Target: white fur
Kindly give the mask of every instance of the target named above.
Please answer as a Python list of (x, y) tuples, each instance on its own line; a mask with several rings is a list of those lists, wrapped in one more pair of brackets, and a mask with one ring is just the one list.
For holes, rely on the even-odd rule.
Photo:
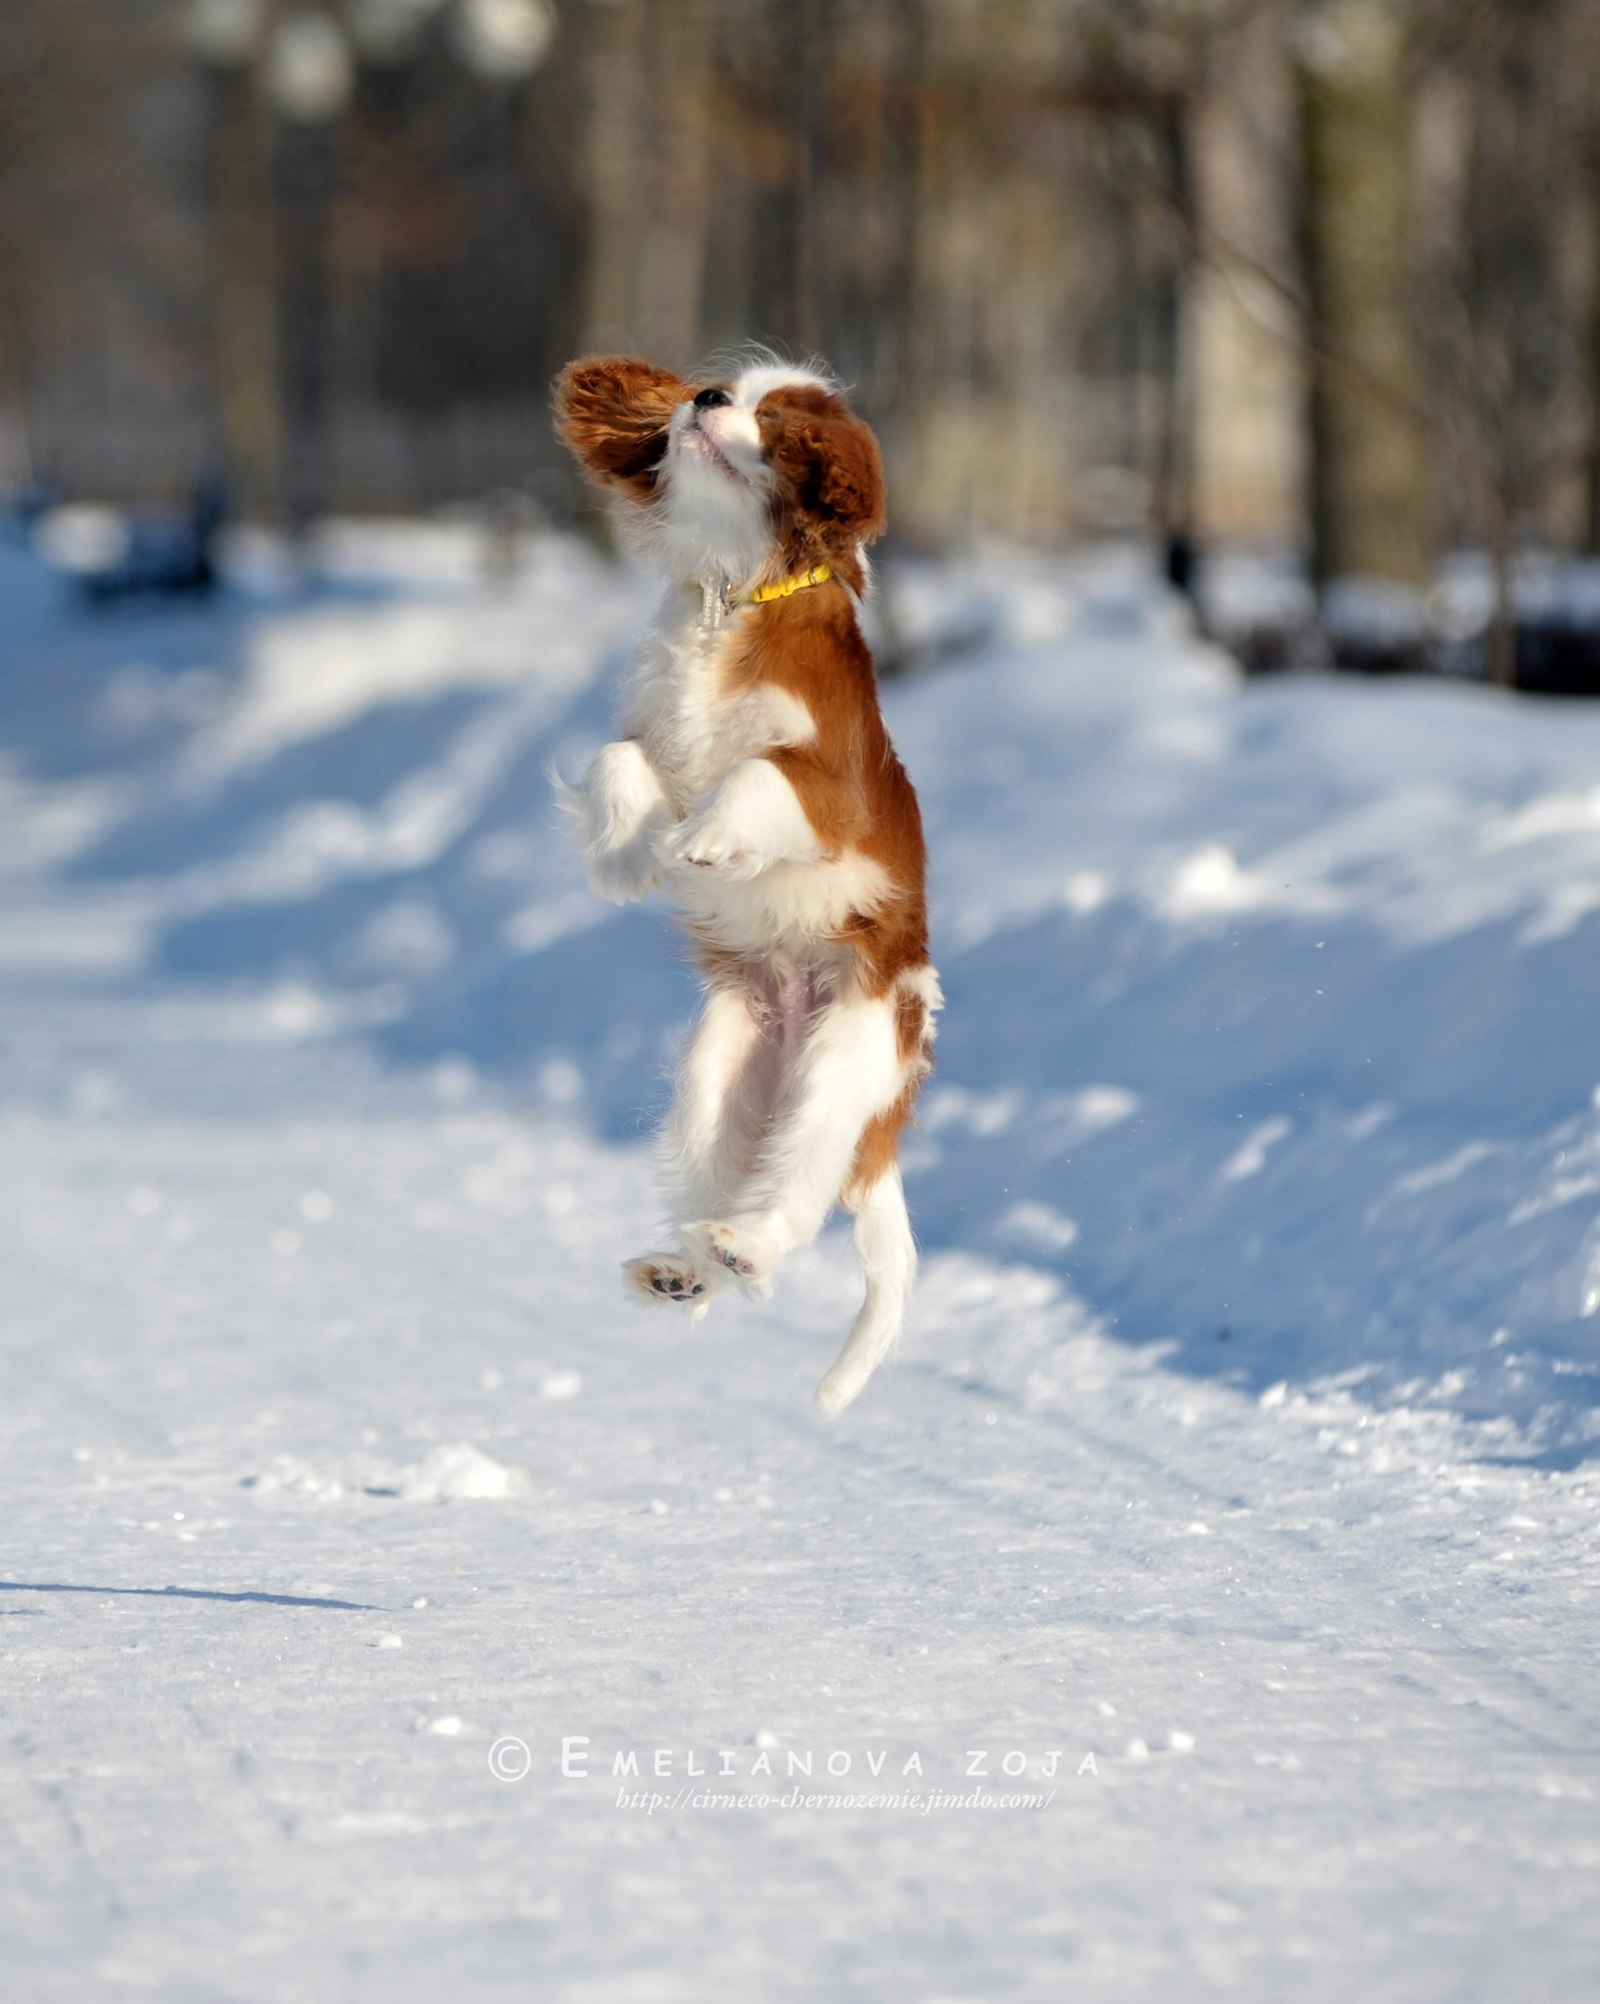
[(816, 1389), (816, 1403), (825, 1415), (832, 1418), (855, 1398), (898, 1339), (917, 1264), (916, 1248), (906, 1208), (900, 1171), (896, 1165), (868, 1192), (858, 1205), (854, 1238), (866, 1280), (865, 1299), (838, 1359)]
[(666, 861), (702, 868), (720, 868), (730, 880), (748, 880), (780, 864), (814, 864), (823, 858), (822, 846), (789, 780), (768, 757), (742, 760), (729, 771), (701, 807), (663, 837), (658, 853)]
[(835, 933), (856, 913), (870, 911), (887, 895), (888, 877), (880, 865), (852, 850), (838, 858), (808, 865), (783, 863), (745, 880), (724, 871), (706, 871), (670, 865), (662, 872), (665, 892), (707, 938), (730, 953), (749, 958), (785, 951), (805, 955), (819, 972), (840, 970), (847, 963), (835, 949), (819, 943), (819, 937)]
[(832, 376), (820, 368), (788, 363), (773, 357), (757, 362), (753, 361), (738, 371), (733, 392), (736, 405), (753, 411), (765, 396), (775, 389), (787, 386), (809, 387), (832, 393), (837, 391), (838, 385)]
[(660, 498), (632, 522), (633, 541), (647, 563), (674, 579), (706, 584), (725, 592), (743, 592), (759, 578), (770, 561), (769, 473), (762, 460), (760, 439), (751, 415), (724, 408), (700, 413), (686, 402), (672, 415)]
[(661, 783), (637, 741), (629, 739), (607, 745), (594, 761), (581, 789), (574, 789), (555, 776), (558, 799), (579, 827), (589, 885), (599, 896), (620, 904), (637, 900), (659, 884), (660, 870), (655, 847), (671, 824), (671, 810)]
[(862, 1130), (873, 1116), (889, 1108), (904, 1087), (904, 1070), (897, 1049), (893, 1001), (849, 997), (831, 1001), (817, 1010), (785, 1064), (781, 1086), (757, 1159), (740, 1193), (738, 1211), (723, 1220), (755, 1271), (749, 1276), (759, 1288), (770, 1285), (772, 1269), (786, 1254), (817, 1236), (848, 1178)]
[(919, 968), (907, 970), (899, 978), (898, 989), (916, 996), (922, 1002), (924, 1010), (924, 1044), (931, 1047), (937, 1033), (937, 1016), (944, 1006), (944, 996), (936, 970), (931, 965), (925, 964)]
[[(743, 993), (719, 990), (712, 995), (680, 1065), (678, 1100), (664, 1136), (666, 1189), (680, 1223), (680, 1248), (657, 1256), (701, 1289), (696, 1318), (732, 1277), (757, 1295), (769, 1294), (779, 1260), (817, 1234), (850, 1172), (862, 1126), (898, 1098), (921, 1060), (906, 1066), (897, 1053), (893, 1001), (835, 1000), (793, 966), (778, 966), (769, 994), (754, 1006)], [(866, 1281), (864, 1302), (837, 1361), (817, 1389), (817, 1404), (830, 1418), (854, 1399), (898, 1338), (917, 1262), (898, 1169), (892, 1168), (857, 1199), (855, 1242)], [(938, 991), (930, 969), (904, 977), (913, 992)]]
[[(580, 788), (558, 787), (581, 832), (591, 886), (620, 902), (661, 884), (697, 930), (744, 962), (746, 985), (713, 991), (681, 1061), (676, 1102), (663, 1136), (664, 1180), (680, 1244), (626, 1265), (630, 1287), (645, 1298), (687, 1303), (697, 1317), (733, 1277), (756, 1292), (769, 1291), (776, 1263), (817, 1234), (849, 1177), (864, 1126), (898, 1099), (924, 1063), (899, 1057), (894, 997), (868, 1001), (850, 987), (851, 956), (831, 941), (851, 913), (872, 910), (890, 889), (884, 869), (854, 849), (827, 855), (792, 786), (766, 753), (815, 740), (816, 724), (801, 698), (765, 685), (730, 697), (725, 669), (752, 611), (733, 602), (772, 566), (767, 477), (753, 412), (762, 397), (785, 381), (833, 386), (821, 373), (762, 358), (739, 373), (730, 405), (674, 413), (659, 501), (643, 514), (640, 551), (666, 574), (669, 589), (624, 690), (621, 738), (599, 753)], [(857, 1394), (897, 1335), (916, 1260), (897, 1170), (861, 1196), (855, 1238), (866, 1275), (866, 1298), (843, 1352), (817, 1392), (821, 1409), (832, 1415)], [(903, 977), (932, 1011), (940, 999), (931, 968)]]
[(756, 1160), (778, 1074), (778, 1055), (773, 1045), (771, 1018), (742, 990), (713, 990), (680, 1059), (675, 1103), (662, 1137), (663, 1172), (675, 1220), (720, 1214), (732, 1207)]
[(770, 745), (794, 748), (814, 743), (818, 735), (815, 719), (806, 703), (793, 693), (773, 685), (764, 685), (754, 695), (759, 712), (770, 735)]

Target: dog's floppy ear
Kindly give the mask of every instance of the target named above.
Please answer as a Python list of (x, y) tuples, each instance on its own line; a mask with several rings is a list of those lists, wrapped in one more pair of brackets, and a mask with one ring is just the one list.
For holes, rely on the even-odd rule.
[(664, 454), (673, 410), (690, 395), (689, 386), (673, 373), (632, 357), (587, 357), (566, 365), (553, 387), (556, 429), (591, 478), (620, 491), (638, 504), (648, 504), (655, 496), (658, 466)]
[(872, 431), (829, 392), (785, 388), (764, 398), (757, 409), (758, 426), (769, 461), (787, 484), (797, 505), (823, 528), (841, 530), (856, 542), (872, 541), (886, 525), (886, 488), (879, 449)]

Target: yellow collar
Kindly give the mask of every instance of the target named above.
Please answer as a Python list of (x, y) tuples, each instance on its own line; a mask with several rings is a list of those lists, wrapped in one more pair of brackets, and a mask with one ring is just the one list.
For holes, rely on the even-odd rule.
[(773, 583), (765, 585), (743, 596), (742, 603), (764, 603), (787, 597), (805, 588), (822, 584), (830, 580), (833, 574), (830, 566), (823, 564)]

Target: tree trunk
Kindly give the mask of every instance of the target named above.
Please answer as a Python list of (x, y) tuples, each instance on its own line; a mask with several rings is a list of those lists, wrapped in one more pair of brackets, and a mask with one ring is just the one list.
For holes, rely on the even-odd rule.
[(712, 82), (717, 11), (711, 0), (679, 0), (668, 10), (644, 0), (623, 0), (601, 11), (591, 30), (588, 131), (583, 168), (589, 239), (585, 344), (594, 350), (633, 348), (670, 367), (689, 368), (699, 357), (710, 201)]
[(1423, 375), (1413, 315), (1413, 278), (1408, 214), (1410, 116), (1402, 67), (1402, 35), (1389, 0), (1329, 0), (1311, 10), (1298, 50), (1302, 152), (1302, 230), (1315, 364), (1310, 394), (1311, 496), (1314, 566), (1317, 578), (1364, 574), (1421, 586), (1430, 575), (1434, 534), (1428, 440), (1411, 414), (1421, 408)]

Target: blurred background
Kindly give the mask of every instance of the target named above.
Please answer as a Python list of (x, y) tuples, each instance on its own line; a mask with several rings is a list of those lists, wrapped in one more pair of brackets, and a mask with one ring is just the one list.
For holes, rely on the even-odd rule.
[(751, 337), (829, 358), (885, 440), (898, 547), (933, 550), (987, 536), (1049, 544), (1113, 530), (1156, 538), (1169, 575), (1248, 666), (1442, 667), (1542, 687), (1600, 687), (1581, 557), (1600, 546), (1600, 11), (1588, 0), (87, 0), (83, 0), (9, 0), (0, 13), (0, 485), (26, 509), (94, 499), (169, 523), (72, 559), (112, 597), (150, 582), (152, 561), (197, 572), (223, 514), (304, 531), (322, 516), (480, 506), (492, 523), (559, 526), (586, 508), (547, 424), (548, 381), (583, 349), (635, 349), (676, 367)]

